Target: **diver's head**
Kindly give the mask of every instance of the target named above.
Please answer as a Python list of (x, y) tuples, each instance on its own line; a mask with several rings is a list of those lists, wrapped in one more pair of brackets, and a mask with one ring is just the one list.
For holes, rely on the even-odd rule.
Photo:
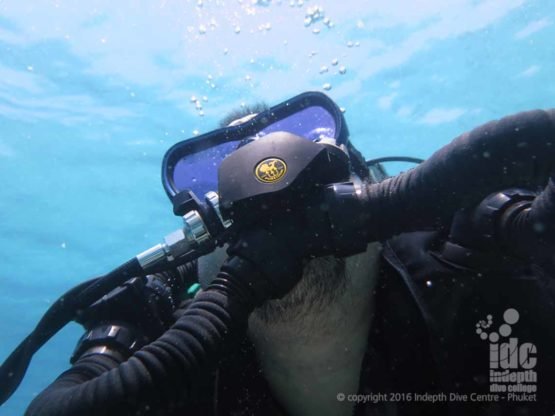
[[(369, 246), (365, 253), (345, 258), (339, 258), (332, 256), (317, 258), (305, 261), (303, 269), (303, 277), (290, 293), (279, 299), (268, 301), (254, 312), (253, 317), (260, 322), (268, 324), (283, 322), (289, 322), (293, 319), (301, 319), (305, 316), (314, 316), (316, 312), (321, 311), (341, 297), (350, 287), (368, 279), (368, 269), (372, 269), (377, 260), (378, 245), (374, 244)], [(329, 127), (329, 121), (324, 119), (322, 126), (316, 124), (304, 134), (311, 137), (313, 141), (339, 146), (349, 157), (351, 174), (350, 179), (355, 182), (369, 179), (369, 172), (362, 154), (356, 149), (348, 139), (346, 125), (342, 125), (343, 133), (339, 134)], [(202, 287), (206, 287), (217, 274), (226, 257), (225, 247), (218, 249), (210, 255), (202, 257), (199, 261), (199, 280)], [(267, 111), (268, 107), (262, 103), (252, 107), (244, 107), (234, 111), (221, 122), (222, 127), (237, 126), (248, 122), (262, 112)], [(263, 140), (264, 135), (248, 136), (239, 142), (238, 148), (243, 146), (254, 140)], [(301, 118), (294, 122), (309, 124)], [(283, 123), (282, 128), (287, 129), (287, 124)], [(337, 136), (342, 139), (336, 141)]]

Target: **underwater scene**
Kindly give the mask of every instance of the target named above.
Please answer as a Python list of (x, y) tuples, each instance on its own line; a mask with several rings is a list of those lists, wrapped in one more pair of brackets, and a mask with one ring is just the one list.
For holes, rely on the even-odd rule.
[[(175, 215), (161, 180), (162, 163), (166, 151), (176, 143), (213, 131), (229, 113), (263, 103), (271, 107), (309, 90), (324, 93), (336, 103), (348, 127), (350, 142), (368, 159), (396, 156), (426, 159), (459, 135), (487, 122), (525, 110), (555, 108), (555, 10), (548, 0), (401, 0), (379, 1), (345, 0), (179, 0), (133, 1), (0, 0), (0, 363), (22, 342), (60, 295), (81, 282), (106, 273), (163, 240), (165, 235), (182, 226), (183, 220)], [(84, 329), (72, 321), (35, 354), (20, 386), (0, 408), (1, 416), (22, 416), (32, 400), (70, 366), (69, 360)], [(414, 163), (383, 163), (390, 176), (414, 167)], [(266, 180), (278, 182), (286, 170), (273, 162)], [(504, 326), (516, 322), (513, 305), (507, 304)], [(470, 169), (462, 173), (461, 182), (472, 182), (480, 172)], [(480, 315), (504, 312), (480, 310)], [(487, 319), (478, 329), (489, 327)]]

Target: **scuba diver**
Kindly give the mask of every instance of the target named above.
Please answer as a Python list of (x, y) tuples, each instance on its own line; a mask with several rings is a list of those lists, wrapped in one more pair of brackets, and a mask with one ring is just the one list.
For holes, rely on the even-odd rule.
[(0, 403), (8, 399), (20, 382), (34, 352), (71, 319), (86, 328), (71, 358), (72, 366), (33, 400), (25, 415), (456, 415), (541, 415), (555, 412), (551, 389), (555, 384), (555, 282), (555, 110), (525, 112), (486, 124), (460, 136), (413, 169), (389, 178), (381, 159), (366, 162), (350, 141), (345, 118), (336, 104), (323, 93), (306, 92), (270, 108), (257, 107), (229, 117), (218, 130), (175, 144), (164, 156), (161, 181), (177, 215), (184, 219), (184, 227), (103, 277), (86, 281), (64, 294), (0, 368)]

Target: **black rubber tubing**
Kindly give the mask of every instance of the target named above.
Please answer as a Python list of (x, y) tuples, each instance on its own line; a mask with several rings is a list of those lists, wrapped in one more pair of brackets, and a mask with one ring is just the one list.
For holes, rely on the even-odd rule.
[(237, 281), (220, 274), (207, 290), (199, 294), (170, 329), (155, 341), (138, 351), (126, 361), (121, 363), (108, 356), (96, 355), (85, 357), (61, 376), (32, 401), (25, 414), (27, 416), (78, 416), (108, 415), (112, 416), (151, 414), (150, 409), (161, 410), (179, 406), (189, 399), (196, 378), (204, 371), (216, 365), (222, 349), (233, 340), (233, 336), (245, 330), (248, 315), (254, 308), (255, 302)]
[[(366, 211), (362, 213), (371, 241), (382, 240), (402, 232), (432, 228), (442, 223), (460, 207), (473, 205), (492, 191), (515, 186), (544, 186), (555, 166), (555, 112), (538, 110), (519, 114), (489, 123), (459, 137), (439, 151), (417, 168), (381, 183), (368, 185)], [(156, 341), (144, 347), (124, 363), (116, 363), (110, 357), (96, 356), (88, 357), (62, 375), (33, 401), (26, 412), (27, 416), (119, 415), (147, 413), (153, 406), (170, 407), (186, 399), (197, 375), (208, 368), (218, 358), (226, 339), (244, 325), (255, 303), (237, 300), (245, 298), (236, 295), (222, 284), (220, 288), (201, 293), (172, 327)], [(553, 207), (553, 201), (544, 204)]]

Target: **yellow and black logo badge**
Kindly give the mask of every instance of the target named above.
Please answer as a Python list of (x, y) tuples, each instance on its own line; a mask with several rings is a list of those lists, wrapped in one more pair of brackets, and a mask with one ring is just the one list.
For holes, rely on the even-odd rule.
[(276, 158), (269, 158), (259, 162), (254, 171), (255, 176), (260, 182), (267, 183), (273, 183), (277, 182), (283, 178), (287, 170), (287, 166), (283, 160)]

